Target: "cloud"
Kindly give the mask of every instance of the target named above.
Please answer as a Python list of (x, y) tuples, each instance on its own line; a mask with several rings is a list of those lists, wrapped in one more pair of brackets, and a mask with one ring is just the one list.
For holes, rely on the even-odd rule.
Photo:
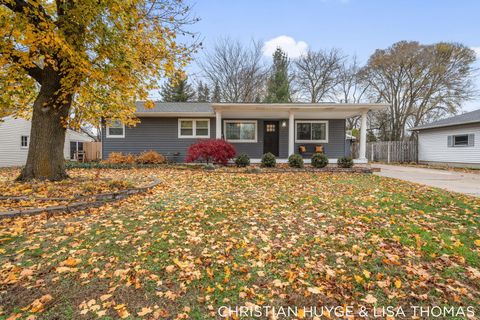
[(480, 59), (480, 47), (471, 47), (471, 49), (475, 51), (477, 58)]
[(303, 41), (297, 41), (293, 38), (289, 36), (283, 35), (269, 40), (265, 42), (262, 49), (265, 56), (271, 57), (277, 48), (279, 47), (287, 53), (288, 57), (292, 58), (296, 58), (306, 52), (308, 48), (308, 44)]

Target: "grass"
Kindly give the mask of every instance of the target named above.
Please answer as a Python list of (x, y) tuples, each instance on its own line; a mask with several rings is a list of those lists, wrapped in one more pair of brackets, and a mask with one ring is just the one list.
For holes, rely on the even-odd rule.
[[(480, 238), (479, 221), (480, 203), (478, 199), (427, 187), (372, 175), (313, 173), (250, 174), (166, 169), (137, 169), (136, 174), (157, 176), (163, 183), (148, 194), (135, 196), (115, 204), (73, 215), (46, 217), (38, 216), (0, 222), (0, 313), (0, 318), (15, 315), (23, 319), (33, 314), (42, 319), (114, 318), (180, 318), (188, 316), (194, 319), (216, 318), (219, 306), (302, 306), (373, 305), (371, 297), (381, 306), (442, 305), (458, 307), (479, 305), (480, 301)], [(49, 295), (52, 299), (42, 299), (40, 311), (32, 307), (32, 302)]]

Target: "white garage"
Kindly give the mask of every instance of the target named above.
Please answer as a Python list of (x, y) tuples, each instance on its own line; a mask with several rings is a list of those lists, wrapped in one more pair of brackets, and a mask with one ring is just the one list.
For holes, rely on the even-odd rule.
[(418, 159), (420, 163), (435, 164), (463, 167), (480, 168), (480, 109), (475, 111), (412, 128), (411, 130), (418, 132)]

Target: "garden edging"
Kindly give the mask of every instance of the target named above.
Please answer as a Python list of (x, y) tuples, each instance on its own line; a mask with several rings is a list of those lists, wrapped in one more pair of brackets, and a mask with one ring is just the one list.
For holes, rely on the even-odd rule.
[[(95, 194), (95, 195), (87, 196), (75, 199), (77, 201), (72, 203), (67, 205), (51, 206), (43, 208), (38, 208), (10, 211), (0, 212), (0, 219), (29, 215), (35, 215), (45, 213), (57, 213), (61, 212), (66, 213), (70, 213), (91, 208), (99, 207), (107, 203), (124, 199), (132, 195), (145, 192), (157, 186), (161, 181), (157, 179), (153, 179), (154, 181), (148, 185), (143, 187), (132, 188), (115, 192)], [(92, 199), (89, 201), (78, 201), (86, 199)], [(23, 197), (11, 197), (13, 198), (19, 199)]]

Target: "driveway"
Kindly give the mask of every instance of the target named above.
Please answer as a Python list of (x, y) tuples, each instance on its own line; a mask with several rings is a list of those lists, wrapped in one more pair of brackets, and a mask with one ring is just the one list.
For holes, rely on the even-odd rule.
[(375, 174), (382, 176), (400, 179), (412, 182), (418, 183), (451, 191), (465, 194), (473, 196), (480, 197), (480, 174), (470, 173), (433, 169), (409, 167), (410, 166), (401, 166), (378, 164), (372, 164), (371, 167), (381, 168), (381, 172), (376, 172)]

